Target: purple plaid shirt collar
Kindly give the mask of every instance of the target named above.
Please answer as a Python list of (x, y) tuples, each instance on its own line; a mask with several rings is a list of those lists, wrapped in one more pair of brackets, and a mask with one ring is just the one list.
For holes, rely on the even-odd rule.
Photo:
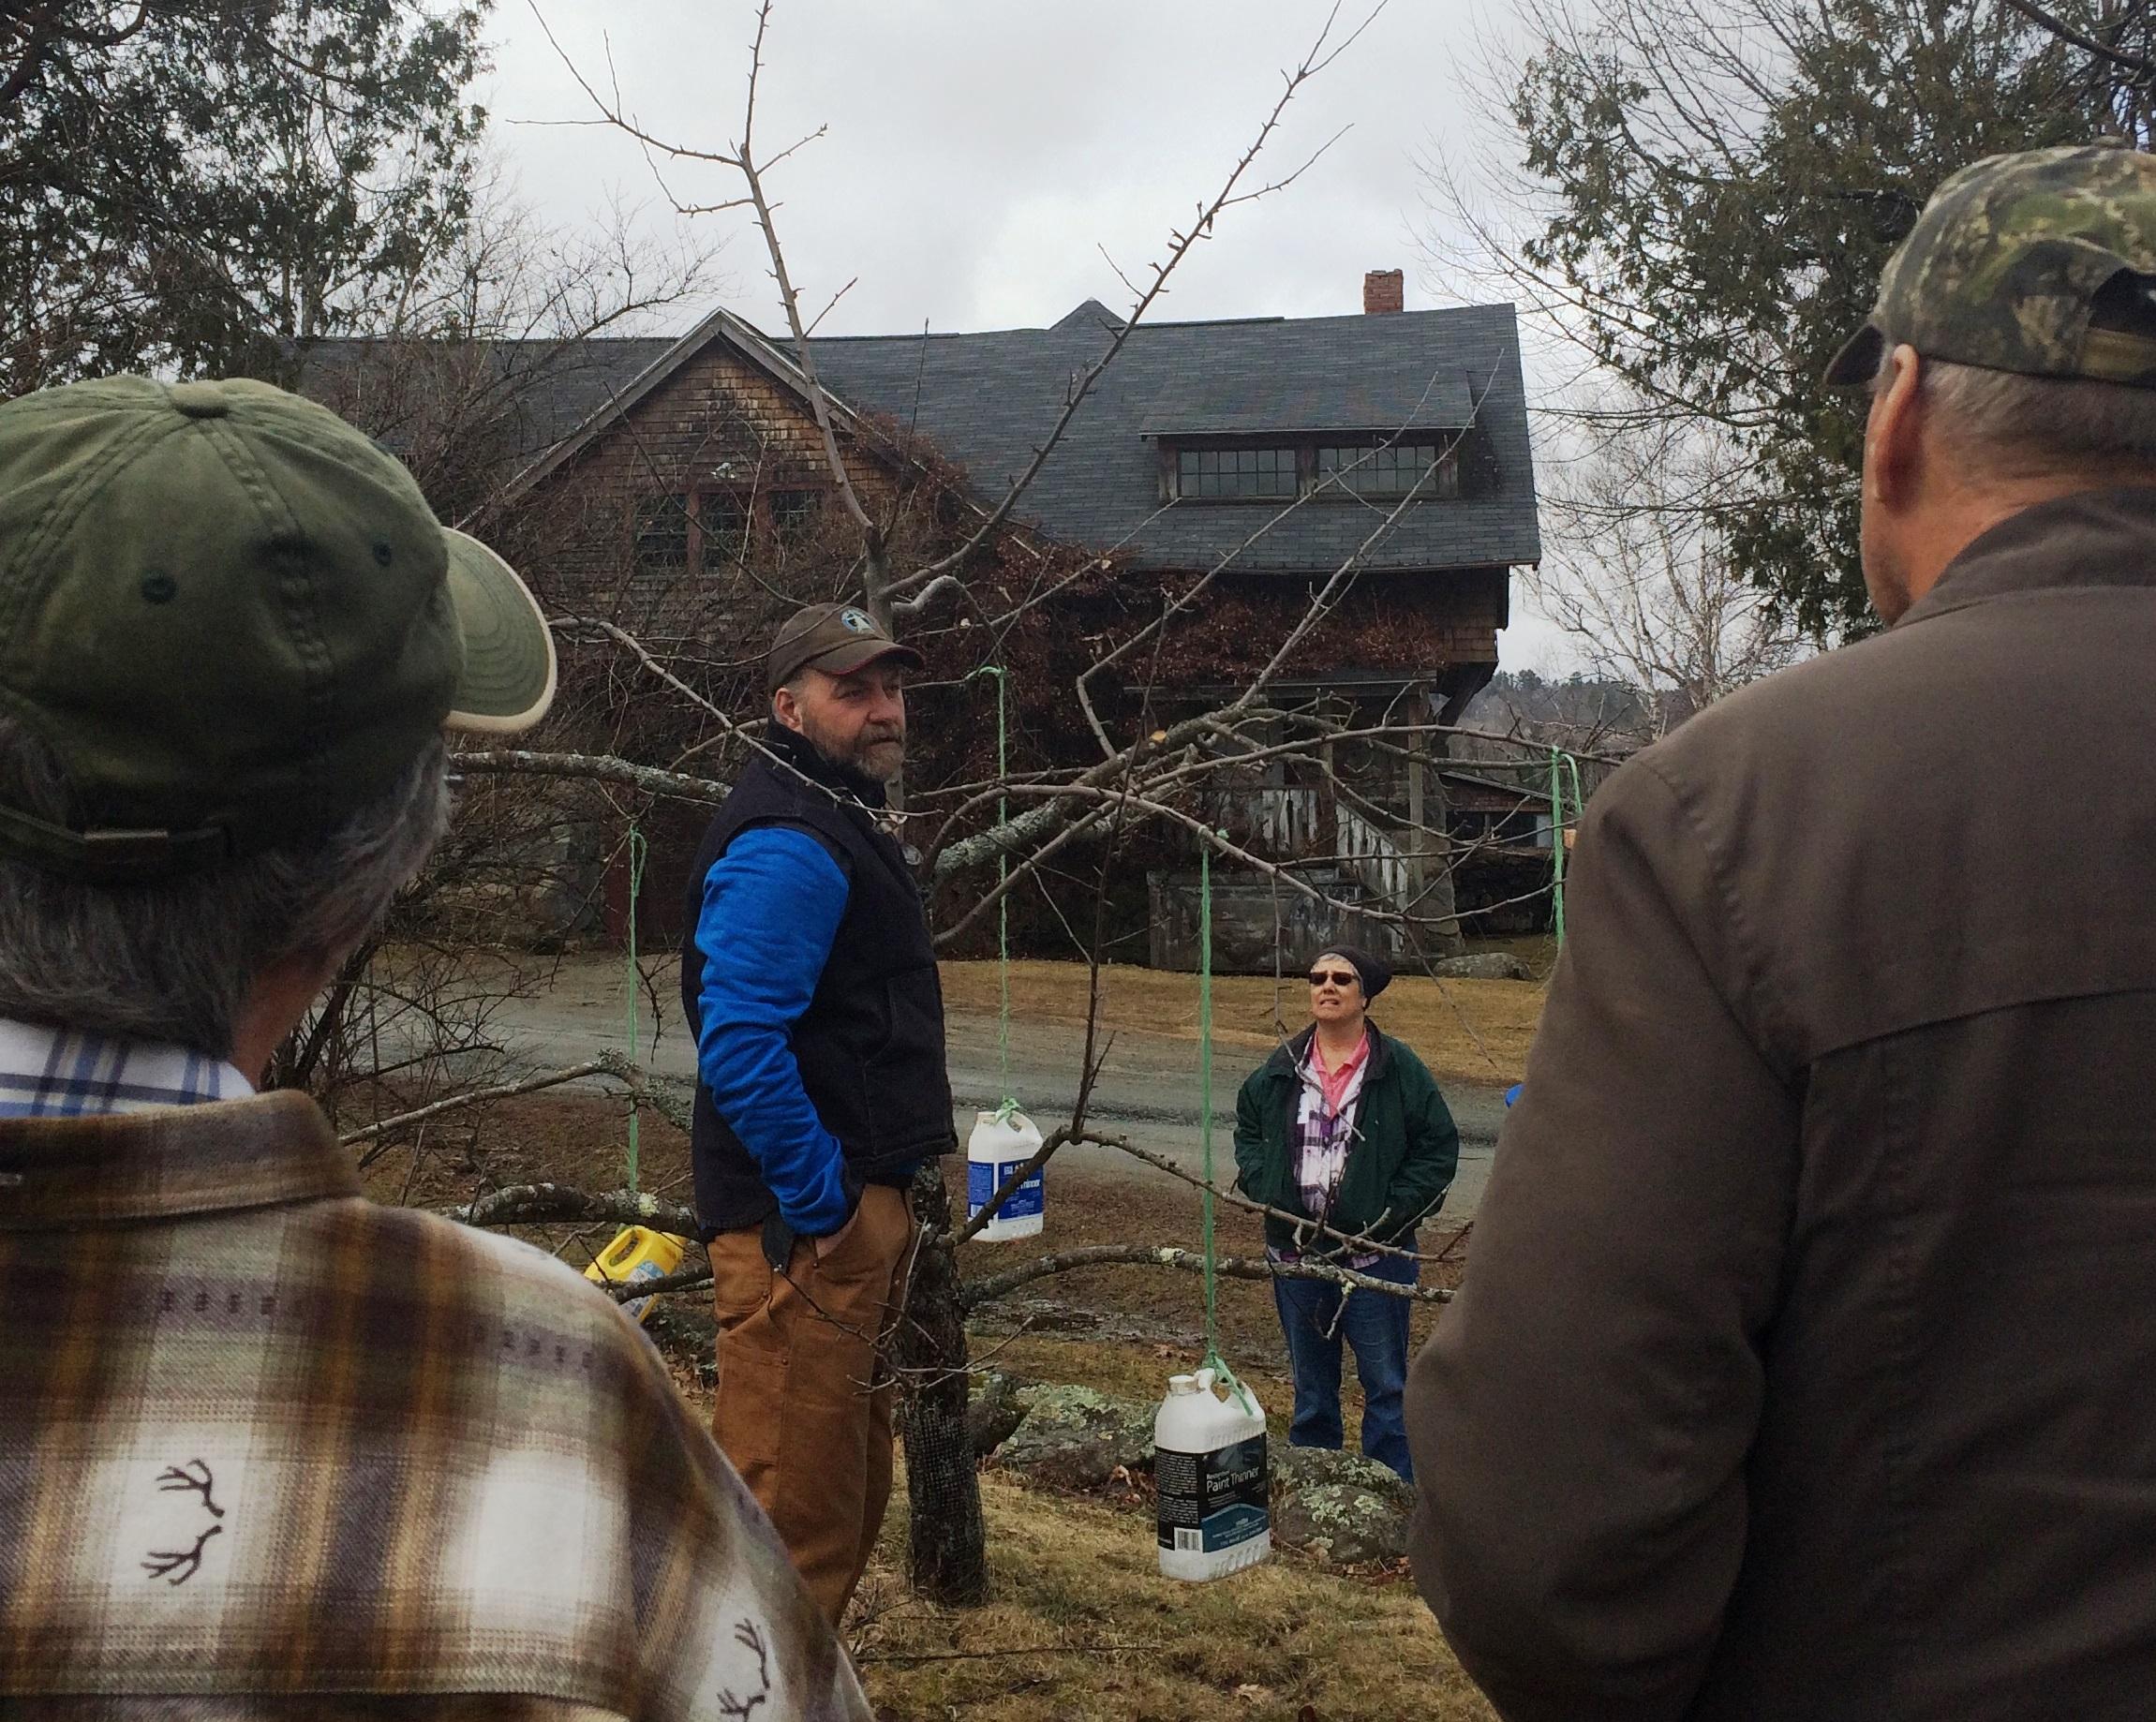
[[(1341, 1095), (1337, 1110), (1328, 1104), (1323, 1079), (1316, 1065), (1316, 1039), (1298, 1068), (1299, 1091), (1293, 1142), (1295, 1177), (1305, 1210), (1321, 1222), (1327, 1221), (1349, 1155), (1357, 1139), (1361, 1092), (1368, 1071), (1368, 1059), (1357, 1067)], [(1330, 1255), (1341, 1248), (1340, 1240), (1318, 1233), (1309, 1242), (1312, 1253)], [(1361, 1269), (1381, 1259), (1370, 1252), (1355, 1252), (1343, 1258), (1341, 1265)], [(1270, 1253), (1284, 1260), (1301, 1260), (1301, 1250), (1276, 1250)]]
[(200, 1052), (161, 1043), (124, 1039), (0, 1017), (0, 1118), (73, 1117), (115, 1114), (245, 1098), (256, 1091), (236, 1067)]

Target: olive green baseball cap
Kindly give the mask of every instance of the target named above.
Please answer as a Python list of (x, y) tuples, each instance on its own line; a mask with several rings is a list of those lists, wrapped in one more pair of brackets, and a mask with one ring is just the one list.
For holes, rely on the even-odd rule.
[(260, 382), (235, 379), (171, 384), (125, 375), (46, 390), (0, 405), (0, 707), (56, 751), (75, 815), (63, 826), (0, 803), (0, 850), (54, 871), (112, 883), (158, 879), (328, 830), (388, 790), (443, 726), (506, 735), (539, 722), (553, 699), (557, 660), (543, 613), (518, 576), (486, 546), (439, 525), (405, 467), (327, 408)]
[(1890, 345), (1906, 343), (1928, 358), (2011, 372), (2156, 387), (2156, 157), (2116, 146), (2068, 146), (1989, 157), (1960, 170), (1940, 185), (1883, 271), (1879, 295), (1866, 324), (1841, 348), (1824, 376), (1830, 387), (1866, 386)]

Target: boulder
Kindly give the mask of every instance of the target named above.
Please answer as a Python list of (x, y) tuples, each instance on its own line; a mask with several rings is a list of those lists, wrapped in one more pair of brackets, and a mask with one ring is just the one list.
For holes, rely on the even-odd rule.
[(1414, 1488), (1383, 1464), (1346, 1451), (1289, 1447), (1277, 1440), (1271, 1444), (1272, 1535), (1278, 1542), (1344, 1566), (1401, 1558), (1405, 1553), (1408, 1524), (1414, 1503)]
[[(1076, 1491), (1099, 1490), (1109, 1483), (1118, 1468), (1133, 1476), (1152, 1470), (1154, 1405), (1120, 1399), (1084, 1388), (1024, 1382), (992, 1372), (985, 1376), (967, 1414), (977, 1455), (992, 1451), (994, 1463), (1033, 1483)], [(1269, 1442), (1272, 1535), (1280, 1543), (1341, 1566), (1397, 1559), (1405, 1554), (1415, 1490), (1388, 1468), (1353, 1452), (1288, 1447), (1277, 1432)]]
[(994, 1451), (995, 1463), (1032, 1481), (1058, 1488), (1088, 1491), (1105, 1486), (1118, 1468), (1132, 1474), (1151, 1470), (1154, 1405), (1122, 1400), (1079, 1387), (1041, 1385), (1017, 1388), (1012, 1396), (1023, 1408), (1023, 1418)]
[(1466, 978), (1498, 980), (1532, 980), (1532, 974), (1524, 963), (1517, 957), (1502, 952), (1487, 952), (1465, 955), (1439, 960), (1431, 965), (1431, 973), (1441, 978)]

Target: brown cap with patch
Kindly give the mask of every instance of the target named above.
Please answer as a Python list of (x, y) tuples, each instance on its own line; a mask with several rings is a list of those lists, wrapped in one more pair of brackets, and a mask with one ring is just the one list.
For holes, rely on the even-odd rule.
[(893, 640), (864, 609), (851, 605), (825, 603), (805, 607), (787, 620), (778, 631), (766, 658), (766, 692), (772, 694), (805, 668), (814, 668), (835, 675), (843, 675), (882, 659), (896, 659), (914, 672), (926, 667), (920, 652)]

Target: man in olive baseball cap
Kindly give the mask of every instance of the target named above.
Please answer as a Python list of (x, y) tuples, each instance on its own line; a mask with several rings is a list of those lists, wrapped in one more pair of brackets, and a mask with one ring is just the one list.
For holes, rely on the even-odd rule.
[[(322, 408), (259, 384), (111, 378), (0, 405), (0, 1502), (18, 1535), (0, 1566), (0, 1687), (38, 1713), (75, 1694), (222, 1715), (355, 1693), (362, 1707), (439, 1715), (446, 1695), (595, 1714), (617, 1693), (680, 1695), (681, 1715), (717, 1717), (734, 1690), (768, 1695), (773, 1716), (869, 1717), (846, 1658), (712, 1443), (686, 1421), (664, 1371), (617, 1307), (570, 1269), (512, 1241), (424, 1212), (365, 1201), (356, 1155), (303, 1088), (255, 1093), (253, 1083), (310, 1011), (323, 1038), (339, 1021), (332, 981), (432, 847), (446, 819), (444, 724), (505, 735), (538, 721), (552, 696), (555, 665), (543, 618), (514, 573), (476, 542), (443, 530), (400, 465)], [(665, 1572), (664, 1596), (628, 1613), (643, 1570)]]
[(2156, 467), (2156, 157), (2120, 148), (2092, 144), (1988, 157), (1953, 174), (1940, 186), (1884, 270), (1875, 309), (1828, 366), (1829, 386), (1872, 388), (1864, 468), (1863, 559), (1875, 609), (1891, 623), (1919, 601), (1968, 541), (2036, 500), (2107, 483), (2141, 483)]
[(2140, 1715), (2156, 1682), (2156, 1350), (2145, 1313), (2156, 1304), (2156, 1110), (2149, 1104), (2156, 1017), (2156, 815), (2143, 774), (2156, 746), (2156, 159), (2085, 146), (1985, 159), (1944, 180), (1885, 269), (1874, 310), (1828, 379), (1869, 387), (1860, 497), (1863, 573), (1885, 629), (1717, 703), (1612, 775), (1594, 794), (1566, 871), (1567, 941), (1479, 1212), (1465, 1283), (1411, 1373), (1406, 1418), (1420, 1495), (1410, 1557), (1458, 1656), (1511, 1722), (1856, 1716), (1987, 1721)]
[(2122, 148), (2084, 145), (1991, 157), (1958, 171), (1940, 185), (1883, 271), (1874, 312), (1830, 363), (1825, 380), (1836, 387), (1869, 386), (1889, 349), (1903, 342), (1929, 359), (2031, 376), (2156, 387), (2156, 158)]
[(0, 853), (85, 880), (147, 880), (186, 873), (331, 824), (386, 791), (444, 724), (503, 735), (535, 724), (552, 700), (556, 659), (543, 616), (515, 574), (481, 543), (439, 526), (404, 467), (327, 409), (262, 383), (238, 380), (165, 384), (119, 376), (36, 393), (0, 406), (0, 709), (54, 752), (67, 786), (71, 817), (52, 821), (0, 797)]

